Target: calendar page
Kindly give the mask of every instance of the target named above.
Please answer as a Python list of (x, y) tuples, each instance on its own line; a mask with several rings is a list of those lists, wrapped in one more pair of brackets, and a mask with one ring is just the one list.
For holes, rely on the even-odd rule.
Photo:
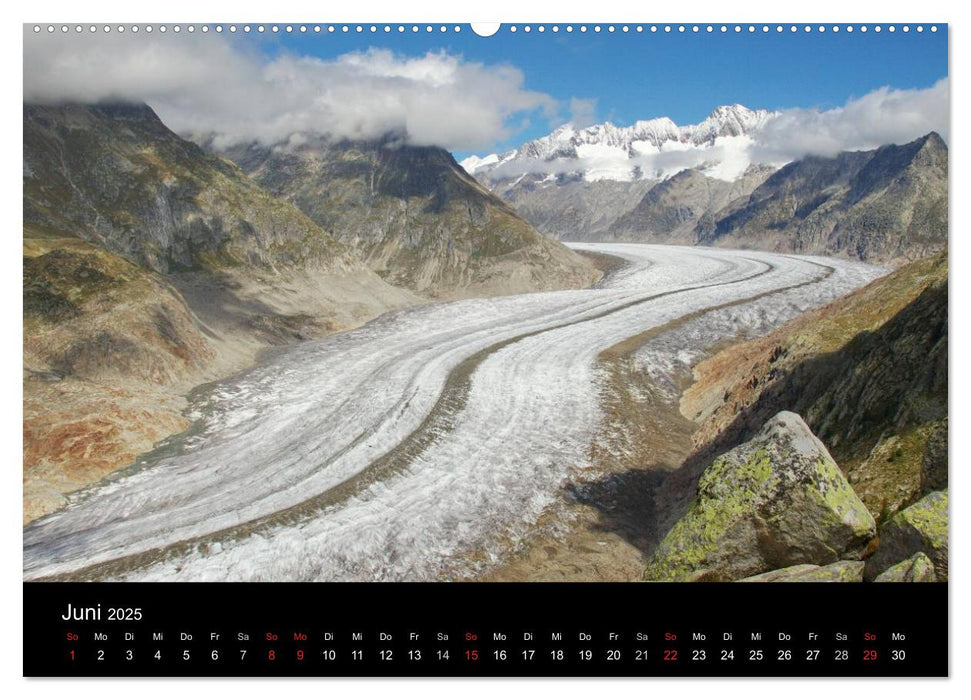
[(947, 23), (691, 23), (367, 24), (229, 23), (28, 23), (23, 26), (23, 497), (24, 676), (948, 676), (948, 171), (950, 100)]

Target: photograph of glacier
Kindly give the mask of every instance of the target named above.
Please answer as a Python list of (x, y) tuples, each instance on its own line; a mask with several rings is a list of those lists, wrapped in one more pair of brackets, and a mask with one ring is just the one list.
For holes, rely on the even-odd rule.
[(633, 25), (609, 32), (578, 25), (507, 26), (485, 39), (466, 26), (205, 25), (101, 26), (66, 33), (28, 24), (24, 27), (23, 174), (23, 572), (24, 581), (946, 581), (948, 576), (948, 152), (950, 109), (946, 25), (908, 33), (753, 31), (671, 34)]

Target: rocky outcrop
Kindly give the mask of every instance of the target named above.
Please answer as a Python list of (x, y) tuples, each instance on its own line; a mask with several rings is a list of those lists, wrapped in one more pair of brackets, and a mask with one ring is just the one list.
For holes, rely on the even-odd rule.
[(700, 231), (700, 243), (806, 253), (839, 254), (864, 260), (881, 261), (912, 261), (943, 249), (947, 245), (948, 217), (948, 148), (938, 134), (932, 133), (905, 145), (887, 145), (873, 151), (841, 153), (832, 158), (810, 157), (786, 165), (752, 192), (744, 206), (734, 205), (717, 219), (708, 230)]
[(923, 493), (946, 489), (948, 484), (948, 420), (946, 416), (930, 428), (925, 445), (921, 466), (921, 489)]
[(933, 562), (922, 552), (918, 552), (908, 559), (894, 565), (874, 578), (874, 582), (936, 582), (937, 579)]
[(646, 570), (646, 580), (735, 580), (767, 571), (800, 564), (827, 565), (842, 559), (860, 559), (877, 528), (871, 515), (853, 491), (828, 452), (796, 413), (782, 412), (770, 419), (756, 437), (716, 458), (700, 477), (695, 496), (686, 512), (659, 544)]
[(863, 581), (864, 561), (848, 561), (844, 560), (824, 566), (805, 564), (788, 567), (741, 579), (740, 582), (797, 582), (850, 583)]
[(412, 147), (391, 139), (375, 142), (333, 141), (321, 137), (295, 147), (264, 148), (260, 146), (238, 147), (225, 152), (261, 185), (294, 205), (366, 261), (370, 267), (388, 281), (429, 296), (451, 298), (583, 287), (599, 280), (600, 273), (591, 262), (544, 235), (465, 172), (446, 151), (433, 147)]
[(896, 565), (910, 559), (918, 553), (923, 553), (931, 560), (937, 580), (948, 581), (948, 492), (945, 490), (929, 494), (916, 503), (899, 512), (882, 525), (879, 532), (879, 543), (873, 554), (867, 561), (865, 575), (869, 581)]

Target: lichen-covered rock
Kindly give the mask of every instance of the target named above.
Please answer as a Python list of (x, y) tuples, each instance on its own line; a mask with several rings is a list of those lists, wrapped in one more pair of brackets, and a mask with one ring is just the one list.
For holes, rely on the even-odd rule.
[(868, 580), (872, 580), (892, 566), (910, 558), (918, 552), (924, 552), (933, 563), (936, 577), (940, 582), (948, 579), (948, 490), (943, 490), (929, 494), (916, 503), (897, 513), (880, 528), (879, 543), (874, 553), (867, 561), (865, 576)]
[(756, 437), (718, 457), (701, 476), (695, 499), (658, 547), (644, 574), (647, 580), (735, 580), (763, 572), (799, 564), (825, 565), (841, 559), (859, 559), (876, 531), (874, 519), (847, 482), (826, 449), (797, 414), (782, 411), (767, 422)]
[(817, 565), (811, 564), (799, 564), (792, 566), (774, 570), (752, 576), (746, 577), (738, 580), (738, 582), (774, 582), (791, 580), (792, 577), (815, 571), (821, 568)]
[(802, 564), (784, 568), (741, 579), (740, 582), (859, 582), (863, 581), (864, 562), (843, 560), (824, 566)]
[(933, 582), (937, 580), (933, 563), (927, 555), (922, 552), (918, 552), (910, 558), (891, 567), (874, 579), (875, 582)]

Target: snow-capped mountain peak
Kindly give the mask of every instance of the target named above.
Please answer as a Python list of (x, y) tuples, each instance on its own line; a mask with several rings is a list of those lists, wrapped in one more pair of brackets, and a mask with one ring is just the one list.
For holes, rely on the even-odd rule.
[(699, 144), (711, 141), (718, 137), (729, 136), (749, 136), (761, 130), (765, 124), (776, 114), (767, 110), (751, 110), (740, 104), (716, 107), (708, 117), (697, 125), (683, 127), (682, 132), (686, 135), (690, 134), (690, 138), (694, 143)]
[(500, 160), (499, 154), (490, 154), (483, 157), (472, 155), (462, 160), (460, 164), (469, 174), (473, 175), (479, 170), (497, 164)]
[(565, 123), (548, 135), (524, 143), (519, 148), (504, 154), (491, 154), (484, 157), (471, 156), (461, 163), (470, 174), (492, 181), (506, 180), (527, 174), (548, 175), (567, 173), (581, 176), (587, 180), (609, 180), (628, 181), (643, 177), (662, 178), (687, 167), (704, 167), (714, 178), (733, 179), (741, 175), (750, 163), (744, 155), (753, 138), (776, 114), (766, 110), (753, 110), (739, 104), (718, 106), (699, 124), (680, 126), (667, 117), (636, 121), (631, 126), (618, 126), (608, 121), (583, 128)]

